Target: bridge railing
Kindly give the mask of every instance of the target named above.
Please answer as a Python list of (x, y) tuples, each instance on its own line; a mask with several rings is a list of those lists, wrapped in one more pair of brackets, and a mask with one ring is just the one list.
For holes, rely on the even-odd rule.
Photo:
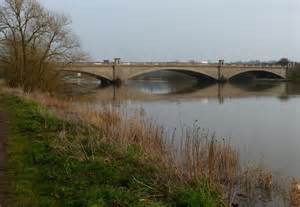
[(240, 67), (255, 68), (275, 68), (273, 69), (277, 68), (276, 69), (280, 68), (284, 69), (286, 68), (282, 66), (277, 64), (268, 65), (260, 64), (225, 64), (224, 67)]
[[(121, 63), (117, 65), (119, 66), (128, 67), (176, 67), (202, 67), (200, 66), (207, 67), (219, 67), (219, 64), (215, 63), (178, 63), (164, 62), (166, 63), (160, 62), (155, 63), (157, 62), (134, 63), (129, 62), (125, 63)], [(286, 69), (287, 68), (277, 64), (234, 64), (228, 63), (221, 66), (224, 68), (228, 67), (239, 68), (244, 68), (242, 67), (251, 68), (263, 68), (276, 69), (283, 68), (281, 69)], [(93, 67), (111, 67), (114, 65), (111, 63), (78, 63), (80, 64), (75, 63), (71, 66), (78, 67), (86, 66)]]

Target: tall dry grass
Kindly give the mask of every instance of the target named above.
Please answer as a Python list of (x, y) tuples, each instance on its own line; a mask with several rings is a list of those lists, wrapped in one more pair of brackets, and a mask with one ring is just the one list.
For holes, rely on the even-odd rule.
[[(43, 93), (24, 93), (20, 90), (3, 88), (1, 89), (5, 91), (20, 96), (27, 99), (36, 101), (48, 108), (63, 119), (74, 121), (87, 124), (98, 129), (99, 133), (95, 134), (93, 129), (88, 138), (82, 137), (82, 133), (78, 130), (78, 137), (69, 139), (64, 131), (58, 132), (58, 139), (53, 140), (53, 144), (56, 149), (62, 153), (71, 152), (77, 159), (89, 159), (88, 153), (96, 154), (97, 146), (101, 145), (102, 142), (118, 144), (119, 150), (125, 150), (132, 145), (139, 146), (144, 152), (140, 158), (143, 162), (152, 162), (164, 172), (169, 175), (159, 179), (167, 179), (179, 181), (182, 183), (193, 183), (204, 178), (208, 180), (211, 186), (224, 195), (224, 199), (227, 200), (230, 205), (235, 203), (238, 197), (245, 197), (249, 200), (254, 199), (272, 197), (271, 192), (278, 186), (271, 172), (259, 167), (245, 167), (240, 165), (239, 154), (237, 150), (233, 147), (228, 139), (217, 139), (214, 135), (207, 132), (196, 125), (189, 128), (182, 129), (182, 135), (179, 143), (173, 133), (169, 133), (155, 122), (145, 118), (144, 114), (138, 110), (130, 114), (125, 110), (109, 106), (104, 106), (97, 109), (91, 105), (77, 105), (70, 99), (63, 99)], [(294, 180), (291, 186), (290, 199), (294, 204), (299, 199), (299, 187)], [(88, 143), (89, 149), (86, 149), (83, 144), (83, 140)], [(282, 194), (289, 194), (282, 190)]]

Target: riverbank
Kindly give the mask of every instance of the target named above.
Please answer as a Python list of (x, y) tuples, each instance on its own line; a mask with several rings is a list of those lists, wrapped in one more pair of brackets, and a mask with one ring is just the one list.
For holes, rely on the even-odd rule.
[(6, 163), (6, 145), (7, 131), (8, 133), (7, 126), (7, 119), (6, 114), (1, 110), (1, 106), (0, 109), (0, 206), (6, 206), (6, 198), (7, 194), (6, 190), (7, 180), (5, 175)]
[[(22, 119), (21, 123), (37, 119), (38, 123), (30, 124), (25, 124), (25, 129), (20, 128), (22, 137), (27, 130), (34, 131), (30, 126), (38, 126), (39, 130), (24, 139), (44, 144), (45, 151), (39, 156), (35, 151), (38, 147), (29, 147), (33, 143), (28, 144), (25, 155), (30, 154), (28, 167), (35, 172), (41, 171), (43, 175), (49, 170), (53, 174), (48, 177), (43, 177), (37, 181), (28, 183), (37, 183), (44, 186), (44, 180), (49, 180), (46, 185), (55, 186), (51, 191), (46, 187), (40, 187), (33, 193), (41, 194), (45, 198), (58, 202), (47, 206), (87, 206), (91, 203), (100, 206), (196, 206), (200, 203), (207, 206), (245, 205), (255, 205), (260, 206), (266, 203), (276, 204), (289, 202), (289, 198), (293, 199), (294, 195), (289, 195), (289, 179), (283, 178), (287, 185), (282, 186), (272, 172), (262, 166), (255, 165), (255, 159), (252, 165), (241, 165), (240, 155), (227, 138), (220, 139), (202, 129), (196, 124), (190, 127), (186, 127), (180, 137), (180, 142), (166, 132), (166, 128), (153, 121), (149, 120), (141, 110), (128, 114), (128, 109), (107, 104), (95, 106), (88, 104), (84, 105), (70, 99), (64, 99), (43, 93), (24, 93), (20, 90), (2, 87), (1, 91), (4, 95), (3, 101), (13, 114), (22, 114), (26, 111), (28, 118)], [(43, 158), (51, 157), (50, 161), (43, 161), (41, 167), (35, 156)], [(80, 201), (78, 205), (65, 203), (69, 200)], [(12, 98), (17, 100), (10, 102), (4, 102)], [(62, 192), (59, 188), (63, 181)], [(75, 179), (77, 183), (68, 183)], [(94, 168), (90, 168), (91, 161)], [(13, 107), (19, 108), (20, 112)], [(41, 201), (39, 197), (36, 201)]]
[(103, 134), (96, 126), (77, 121), (66, 120), (58, 117), (39, 104), (9, 94), (1, 94), (0, 99), (1, 106), (8, 111), (12, 123), (8, 143), (8, 177), (10, 182), (9, 191), (8, 206), (200, 206), (224, 206), (221, 196), (209, 183), (206, 179), (202, 178), (192, 183), (185, 182), (172, 175), (170, 171), (161, 167), (149, 159), (145, 162), (145, 153), (139, 145), (128, 144), (125, 149), (120, 149), (117, 142), (107, 142)]

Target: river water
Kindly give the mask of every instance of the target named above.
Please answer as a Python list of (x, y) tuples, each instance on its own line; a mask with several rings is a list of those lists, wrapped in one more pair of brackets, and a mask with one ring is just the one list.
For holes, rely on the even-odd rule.
[(112, 87), (99, 88), (97, 80), (80, 78), (73, 81), (74, 85), (72, 92), (76, 92), (76, 100), (79, 102), (99, 105), (103, 103), (112, 103), (120, 107), (125, 106), (133, 109), (142, 108), (146, 115), (168, 129), (181, 128), (185, 126), (192, 126), (196, 121), (198, 126), (211, 132), (216, 134), (217, 137), (224, 138), (230, 138), (232, 144), (238, 147), (243, 161), (246, 162), (254, 160), (261, 162), (267, 167), (280, 174), (286, 176), (291, 176), (300, 178), (300, 166), (299, 162), (300, 156), (300, 84), (294, 84), (285, 82), (263, 81), (257, 81), (244, 83), (209, 84), (199, 84), (199, 82), (193, 79), (185, 79), (180, 81), (172, 80), (165, 81), (161, 80), (140, 80), (130, 81), (124, 84), (120, 87)]

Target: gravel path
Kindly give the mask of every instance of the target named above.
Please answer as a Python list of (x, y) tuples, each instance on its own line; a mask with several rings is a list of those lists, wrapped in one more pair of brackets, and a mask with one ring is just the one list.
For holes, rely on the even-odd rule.
[(6, 184), (5, 173), (6, 149), (5, 151), (6, 146), (7, 128), (7, 119), (5, 113), (4, 113), (0, 111), (0, 207), (2, 207), (6, 206), (5, 203), (6, 193), (5, 189)]

